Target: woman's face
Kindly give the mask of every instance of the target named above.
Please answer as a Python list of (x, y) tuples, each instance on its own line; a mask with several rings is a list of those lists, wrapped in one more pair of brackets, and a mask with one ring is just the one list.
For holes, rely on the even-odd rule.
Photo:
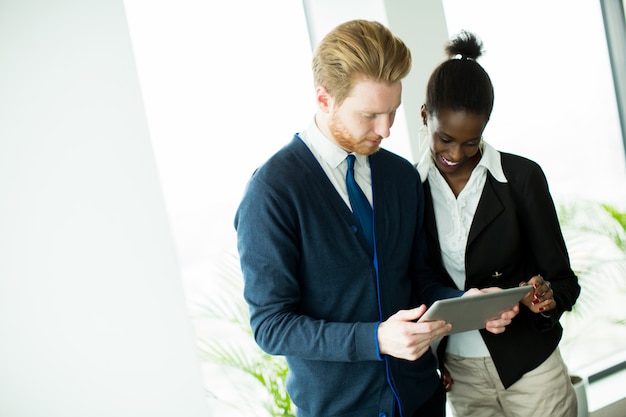
[(470, 173), (476, 165), (480, 159), (479, 147), (484, 129), (488, 121), (486, 116), (462, 111), (454, 111), (447, 109), (443, 109), (436, 114), (428, 115), (426, 120), (431, 138), (430, 147), (433, 158), (437, 167), (444, 176), (451, 174)]

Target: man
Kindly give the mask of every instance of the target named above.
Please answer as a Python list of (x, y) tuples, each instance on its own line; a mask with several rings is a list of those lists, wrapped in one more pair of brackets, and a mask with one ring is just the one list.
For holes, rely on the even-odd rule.
[[(317, 416), (444, 416), (445, 393), (429, 343), (451, 330), (446, 322), (415, 323), (434, 300), (462, 295), (462, 291), (442, 286), (425, 263), (425, 237), (422, 226), (423, 192), (419, 177), (412, 163), (379, 147), (383, 138), (388, 137), (401, 100), (402, 80), (411, 69), (411, 55), (405, 44), (380, 23), (358, 20), (339, 25), (324, 38), (314, 52), (313, 68), (318, 110), (309, 126), (259, 168), (250, 180), (235, 219), (241, 263), (245, 283), (244, 296), (250, 308), (252, 330), (259, 346), (270, 354), (285, 355), (290, 371), (288, 390), (300, 417)], [(349, 195), (347, 155), (355, 155), (354, 176), (369, 203), (364, 216)], [(510, 311), (487, 325), (494, 334), (503, 331), (516, 311)]]

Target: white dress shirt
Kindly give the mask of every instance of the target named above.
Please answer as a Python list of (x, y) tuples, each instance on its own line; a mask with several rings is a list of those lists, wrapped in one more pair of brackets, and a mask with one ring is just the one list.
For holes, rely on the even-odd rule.
[[(349, 154), (333, 141), (325, 136), (316, 125), (314, 118), (309, 125), (299, 136), (308, 147), (348, 207), (351, 208), (346, 184), (347, 162), (346, 158)], [(353, 152), (356, 158), (354, 169), (356, 182), (363, 191), (369, 202), (372, 207), (372, 189), (371, 174), (368, 157)]]

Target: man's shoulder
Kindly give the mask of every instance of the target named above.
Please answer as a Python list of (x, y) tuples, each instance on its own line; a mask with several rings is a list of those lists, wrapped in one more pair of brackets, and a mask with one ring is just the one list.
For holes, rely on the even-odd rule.
[(318, 182), (323, 181), (324, 173), (315, 157), (304, 143), (297, 137), (272, 155), (263, 163), (255, 169), (246, 188), (248, 192), (253, 192), (258, 198), (266, 198), (270, 195), (274, 198), (289, 200), (309, 198), (315, 196), (311, 192), (312, 187), (317, 187)]
[(404, 157), (385, 149), (382, 148), (370, 157), (371, 162), (386, 170), (390, 170), (402, 172), (406, 175), (413, 175), (417, 176), (417, 171), (414, 164)]
[(294, 138), (273, 154), (257, 168), (257, 172), (263, 172), (267, 175), (273, 175), (286, 170), (293, 171), (296, 166), (310, 163), (309, 159), (313, 162), (314, 158), (306, 144), (296, 137)]

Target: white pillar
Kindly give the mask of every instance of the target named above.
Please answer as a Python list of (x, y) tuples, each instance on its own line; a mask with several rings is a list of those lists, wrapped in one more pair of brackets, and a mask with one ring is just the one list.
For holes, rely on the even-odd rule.
[(425, 100), (426, 85), (432, 71), (445, 59), (444, 46), (449, 37), (445, 17), (442, 0), (422, 0), (418, 1), (402, 0), (385, 0), (385, 7), (389, 26), (394, 33), (405, 41), (411, 50), (413, 61), (413, 67), (403, 86), (403, 102), (409, 134), (412, 161), (417, 162), (418, 155), (421, 151), (418, 147), (418, 132), (422, 124), (422, 120), (420, 115), (421, 107)]

